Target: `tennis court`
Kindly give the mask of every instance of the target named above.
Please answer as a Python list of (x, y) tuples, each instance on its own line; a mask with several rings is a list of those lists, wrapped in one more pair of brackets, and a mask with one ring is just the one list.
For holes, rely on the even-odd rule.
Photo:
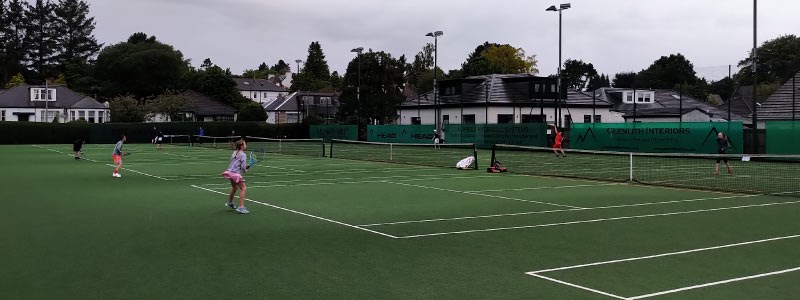
[[(250, 143), (261, 161), (246, 174), (249, 215), (237, 215), (223, 205), (231, 186), (219, 175), (227, 166), (230, 155), (223, 139), (193, 146), (168, 145), (160, 152), (151, 145), (128, 144), (121, 178), (111, 178), (111, 145), (85, 145), (86, 160), (70, 159), (71, 145), (0, 146), (0, 162), (13, 172), (3, 172), (3, 208), (0, 213), (0, 255), (4, 271), (0, 271), (0, 299), (10, 299), (484, 299), (796, 299), (800, 291), (800, 225), (800, 185), (796, 162), (786, 161), (765, 166), (732, 161), (734, 175), (713, 175), (713, 162), (691, 158), (641, 158), (646, 163), (633, 165), (634, 158), (600, 155), (596, 158), (570, 152), (565, 159), (510, 146), (494, 153), (513, 173), (485, 174), (491, 151), (478, 149), (479, 170), (455, 170), (457, 159), (473, 154), (474, 149), (463, 145), (439, 150), (358, 143), (333, 142), (333, 159), (316, 154), (330, 153), (332, 147), (302, 146), (294, 156), (292, 143), (281, 144), (279, 153), (274, 142)], [(632, 175), (644, 184), (627, 182)]]

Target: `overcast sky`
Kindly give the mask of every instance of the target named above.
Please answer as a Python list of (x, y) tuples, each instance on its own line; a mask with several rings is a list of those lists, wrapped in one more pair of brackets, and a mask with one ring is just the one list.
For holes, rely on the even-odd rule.
[[(406, 55), (410, 60), (431, 38), (423, 36), (428, 32), (441, 29), (445, 33), (439, 40), (439, 66), (446, 70), (459, 68), (476, 46), (486, 41), (501, 43), (523, 48), (529, 54), (536, 54), (541, 75), (555, 74), (558, 63), (558, 13), (544, 11), (548, 6), (559, 2), (535, 0), (461, 0), (455, 1), (419, 0), (293, 0), (279, 1), (257, 0), (87, 0), (97, 23), (95, 34), (99, 41), (108, 45), (123, 41), (134, 32), (144, 32), (176, 47), (197, 66), (206, 58), (238, 74), (263, 62), (273, 66), (280, 58), (290, 63), (294, 71), (296, 58), (305, 60), (310, 42), (319, 40), (332, 71), (343, 73), (355, 47), (386, 51), (395, 56)], [(571, 0), (572, 8), (563, 12), (563, 58), (577, 58), (594, 64), (598, 71), (612, 75), (619, 72), (641, 70), (663, 55), (682, 53), (693, 63), (699, 75), (711, 78), (727, 75), (727, 64), (736, 65), (752, 48), (752, 0)], [(800, 0), (761, 0), (759, 6), (758, 43), (786, 34), (800, 35)]]

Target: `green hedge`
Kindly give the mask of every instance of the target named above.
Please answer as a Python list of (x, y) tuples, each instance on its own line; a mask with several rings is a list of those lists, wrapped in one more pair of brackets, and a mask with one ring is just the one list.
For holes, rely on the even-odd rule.
[(66, 124), (50, 123), (16, 122), (0, 122), (0, 144), (72, 144), (74, 140), (81, 138), (88, 139), (90, 136), (90, 124), (86, 123), (70, 123)]
[(100, 144), (116, 142), (122, 134), (126, 135), (130, 143), (148, 143), (153, 137), (153, 127), (157, 128), (167, 135), (197, 135), (202, 125), (206, 136), (230, 136), (232, 129), (238, 135), (278, 138), (307, 138), (309, 133), (309, 127), (301, 124), (283, 125), (275, 125), (262, 122), (184, 122), (162, 123), (115, 123), (93, 124), (63, 124), (20, 122), (0, 122), (0, 144), (64, 144), (71, 143), (78, 138), (85, 138), (88, 143)]

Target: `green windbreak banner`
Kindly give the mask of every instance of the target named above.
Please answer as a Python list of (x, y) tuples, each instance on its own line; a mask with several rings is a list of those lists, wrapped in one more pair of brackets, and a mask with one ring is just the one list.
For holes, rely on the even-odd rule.
[(367, 135), (368, 141), (375, 142), (398, 143), (433, 143), (435, 125), (369, 125)]
[(358, 140), (358, 129), (357, 125), (310, 125), (310, 138), (322, 138), (327, 142), (332, 139), (349, 140)]
[[(446, 143), (474, 143), (481, 147), (490, 147), (495, 144), (504, 144), (534, 146), (547, 146), (546, 124), (537, 123), (527, 123), (525, 124), (449, 124), (444, 126), (444, 138)], [(435, 125), (377, 125), (368, 127), (368, 140), (376, 142), (405, 143), (433, 143)]]
[(768, 154), (800, 154), (800, 121), (768, 121), (766, 124), (766, 150)]
[(743, 122), (701, 122), (697, 123), (683, 122), (663, 123), (573, 123), (569, 135), (569, 144), (571, 148), (579, 149), (630, 152), (675, 153), (717, 153), (717, 133), (722, 132), (728, 135), (731, 146), (727, 153), (735, 154), (742, 153), (743, 147)]

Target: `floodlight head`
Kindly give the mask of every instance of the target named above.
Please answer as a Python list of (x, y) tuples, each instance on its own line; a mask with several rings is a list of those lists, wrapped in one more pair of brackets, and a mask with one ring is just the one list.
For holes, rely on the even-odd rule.
[(424, 36), (430, 37), (434, 37), (434, 33), (432, 32), (428, 33)]
[(302, 60), (298, 59), (294, 61), (299, 64), (300, 62), (301, 64)]
[(558, 11), (558, 9), (553, 5), (546, 9), (546, 11)]
[(362, 47), (358, 47), (351, 50), (351, 52), (353, 52), (361, 54), (363, 52), (364, 48)]
[(434, 36), (441, 36), (443, 35), (443, 31), (435, 31), (434, 34)]
[(563, 3), (565, 4), (560, 4), (560, 9), (563, 10), (571, 8), (571, 4), (569, 3)]

